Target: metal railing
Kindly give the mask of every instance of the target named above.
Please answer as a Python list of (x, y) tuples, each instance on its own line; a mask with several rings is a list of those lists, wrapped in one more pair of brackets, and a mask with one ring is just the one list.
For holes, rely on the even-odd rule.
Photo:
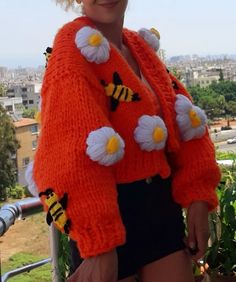
[[(17, 219), (24, 219), (38, 213), (42, 212), (43, 208), (40, 199), (36, 197), (24, 199), (12, 204), (7, 204), (3, 206), (0, 210), (0, 237), (4, 235), (10, 227), (14, 224)], [(1, 275), (1, 282), (5, 282), (10, 278), (39, 267), (45, 264), (50, 263), (52, 264), (52, 282), (59, 282), (58, 261), (58, 232), (52, 224), (50, 227), (50, 240), (51, 254), (51, 258), (47, 258), (34, 263), (29, 264), (25, 266), (9, 271)]]

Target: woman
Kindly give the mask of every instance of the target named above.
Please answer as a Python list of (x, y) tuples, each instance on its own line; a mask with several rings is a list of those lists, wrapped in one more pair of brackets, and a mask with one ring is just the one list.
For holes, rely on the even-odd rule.
[[(76, 19), (62, 28), (57, 34), (45, 76), (42, 91), (42, 129), (34, 167), (34, 177), (46, 210), (48, 224), (52, 221), (61, 230), (69, 234), (77, 243), (83, 262), (68, 281), (125, 282), (133, 282), (137, 273), (141, 282), (193, 282), (191, 259), (198, 260), (203, 256), (207, 246), (208, 234), (208, 211), (218, 206), (215, 190), (220, 178), (219, 169), (215, 161), (214, 150), (207, 131), (205, 114), (202, 110), (192, 104), (191, 98), (182, 85), (166, 70), (153, 49), (157, 44), (154, 38), (157, 32), (145, 30), (138, 34), (123, 28), (124, 16), (128, 0), (82, 0), (84, 16)], [(187, 208), (187, 239), (184, 245), (184, 228), (180, 205)], [(68, 6), (75, 4), (73, 0), (57, 1)]]

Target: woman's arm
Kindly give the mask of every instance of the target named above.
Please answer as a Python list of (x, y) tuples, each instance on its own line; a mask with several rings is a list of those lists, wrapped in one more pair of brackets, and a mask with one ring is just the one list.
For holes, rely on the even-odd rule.
[[(92, 95), (87, 82), (82, 75), (78, 75), (71, 72), (57, 80), (51, 76), (52, 80), (48, 81), (46, 76), (42, 93), (42, 124), (39, 144), (35, 159), (34, 172), (34, 178), (37, 185), (42, 196), (41, 198), (47, 211), (51, 208), (46, 200), (46, 192), (48, 188), (52, 189), (57, 197), (60, 204), (64, 204), (66, 218), (63, 223), (68, 220), (69, 235), (77, 242), (80, 250), (81, 256), (85, 258), (98, 255), (109, 251), (125, 242), (125, 231), (120, 215), (117, 200), (116, 184), (113, 175), (112, 164), (106, 165), (100, 164), (97, 160), (92, 160), (93, 148), (88, 152), (89, 135), (91, 138), (91, 132), (95, 132), (92, 137), (94, 142), (99, 142), (102, 137), (106, 142), (106, 136), (101, 137), (96, 131), (104, 127), (113, 128), (108, 120), (102, 107), (94, 97), (97, 94), (95, 89)], [(55, 223), (59, 229), (63, 230), (62, 222), (59, 222), (51, 213), (48, 218), (52, 217)], [(67, 204), (60, 200), (65, 199), (65, 194), (67, 198)]]

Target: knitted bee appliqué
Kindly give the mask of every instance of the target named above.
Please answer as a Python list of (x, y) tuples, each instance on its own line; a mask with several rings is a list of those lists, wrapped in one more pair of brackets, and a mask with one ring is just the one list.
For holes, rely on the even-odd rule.
[(50, 225), (53, 221), (57, 227), (61, 230), (62, 230), (67, 234), (69, 234), (69, 230), (71, 222), (70, 221), (67, 217), (66, 214), (65, 210), (67, 206), (67, 204), (68, 196), (66, 192), (60, 200), (53, 190), (53, 189), (49, 188), (45, 190), (47, 191), (41, 192), (39, 193), (39, 197), (45, 196), (44, 200), (46, 205), (48, 206), (48, 210), (46, 220), (48, 225)]
[(101, 84), (104, 86), (105, 90), (107, 96), (111, 97), (111, 111), (115, 111), (117, 108), (119, 104), (119, 102), (129, 102), (140, 101), (141, 99), (138, 93), (136, 93), (128, 87), (124, 85), (123, 84), (121, 79), (118, 73), (114, 71), (113, 76), (113, 83), (109, 83), (107, 85), (104, 80), (101, 80)]

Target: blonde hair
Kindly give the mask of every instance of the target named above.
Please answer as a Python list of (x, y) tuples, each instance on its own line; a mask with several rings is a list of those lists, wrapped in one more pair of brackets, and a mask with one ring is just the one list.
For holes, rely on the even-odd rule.
[(65, 10), (67, 10), (71, 8), (73, 9), (75, 6), (76, 0), (55, 0), (56, 3), (61, 5)]

